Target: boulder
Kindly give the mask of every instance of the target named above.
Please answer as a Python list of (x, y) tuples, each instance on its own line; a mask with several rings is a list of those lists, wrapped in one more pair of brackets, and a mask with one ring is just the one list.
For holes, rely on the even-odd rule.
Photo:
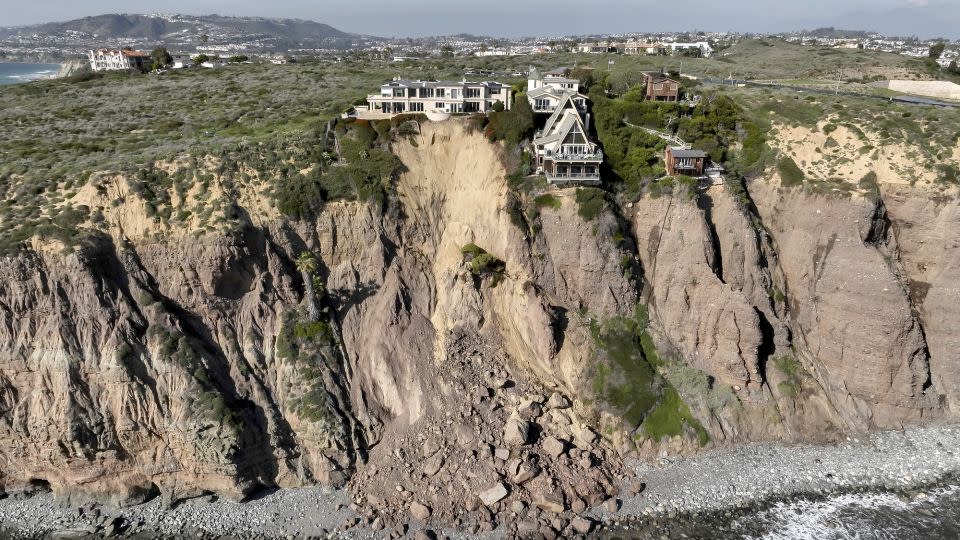
[(478, 494), (479, 497), (482, 503), (488, 507), (506, 498), (509, 493), (507, 485), (499, 481), (498, 483), (486, 490)]
[(432, 511), (430, 507), (415, 501), (410, 504), (410, 515), (415, 519), (420, 520), (424, 520), (428, 519), (432, 515)]
[(536, 464), (530, 463), (524, 463), (519, 466), (516, 473), (511, 480), (516, 484), (523, 484), (536, 477), (540, 472), (540, 468)]
[(544, 439), (542, 445), (545, 452), (555, 459), (560, 457), (565, 451), (566, 446), (564, 442), (552, 436)]
[(517, 409), (517, 415), (523, 419), (530, 420), (537, 418), (542, 414), (542, 405), (538, 402), (531, 399), (526, 399), (521, 402)]
[(571, 405), (570, 401), (564, 396), (558, 393), (554, 392), (550, 397), (547, 403), (547, 407), (550, 409), (565, 409), (570, 407)]
[(560, 513), (566, 510), (566, 508), (562, 494), (556, 493), (548, 493), (539, 495), (535, 500), (534, 504), (543, 510), (556, 513)]
[(583, 424), (576, 424), (571, 427), (571, 433), (578, 446), (588, 448), (594, 445), (598, 439), (598, 435), (590, 427)]
[(504, 431), (504, 442), (511, 446), (521, 446), (527, 444), (530, 436), (530, 424), (528, 421), (514, 417), (507, 421)]
[(586, 534), (590, 533), (594, 526), (594, 523), (591, 519), (579, 516), (572, 520), (570, 525), (577, 533), (586, 535)]

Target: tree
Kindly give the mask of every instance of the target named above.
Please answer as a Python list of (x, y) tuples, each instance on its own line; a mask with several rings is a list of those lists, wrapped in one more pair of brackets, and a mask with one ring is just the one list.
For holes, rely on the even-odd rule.
[(173, 63), (173, 58), (165, 47), (157, 47), (152, 51), (151, 56), (153, 62), (152, 65), (152, 69), (156, 70), (161, 69), (170, 65)]
[(935, 60), (939, 59), (942, 55), (945, 49), (945, 42), (938, 42), (930, 46), (928, 54), (928, 57)]
[(193, 59), (195, 65), (201, 65), (206, 62), (210, 60), (209, 56), (205, 54), (200, 54)]
[(960, 75), (960, 66), (958, 66), (958, 64), (957, 60), (953, 60), (949, 65), (947, 68), (947, 71), (952, 74), (956, 75)]
[(304, 283), (305, 291), (305, 299), (307, 303), (309, 322), (315, 322), (319, 321), (320, 313), (314, 288), (313, 278), (318, 266), (315, 256), (309, 252), (305, 251), (300, 254), (295, 262), (297, 269), (301, 272)]

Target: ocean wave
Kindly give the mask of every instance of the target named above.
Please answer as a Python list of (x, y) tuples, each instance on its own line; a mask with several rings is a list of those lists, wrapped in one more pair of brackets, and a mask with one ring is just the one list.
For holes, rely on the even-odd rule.
[(755, 540), (855, 540), (918, 539), (930, 537), (922, 531), (931, 527), (935, 530), (952, 524), (941, 521), (945, 516), (941, 513), (936, 521), (929, 511), (924, 509), (931, 506), (956, 508), (960, 500), (960, 487), (952, 486), (932, 490), (909, 500), (892, 493), (845, 494), (824, 500), (805, 500), (775, 503), (770, 508), (749, 516), (738, 519), (734, 524), (734, 529), (745, 533), (743, 537)]

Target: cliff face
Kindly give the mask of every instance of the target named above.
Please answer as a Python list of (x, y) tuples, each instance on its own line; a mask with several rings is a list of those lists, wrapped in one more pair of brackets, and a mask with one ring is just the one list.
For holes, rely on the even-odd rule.
[[(960, 394), (957, 316), (960, 222), (955, 194), (881, 183), (880, 197), (826, 195), (779, 187), (776, 179), (753, 181), (746, 198), (721, 185), (696, 198), (680, 192), (619, 207), (607, 201), (595, 215), (584, 216), (572, 190), (554, 192), (555, 202), (521, 219), (515, 213), (498, 148), (456, 121), (423, 125), (421, 133), (393, 145), (405, 168), (396, 183), (399, 208), (386, 212), (365, 203), (331, 203), (313, 222), (287, 222), (262, 205), (258, 192), (235, 195), (243, 211), (235, 225), (198, 233), (162, 229), (146, 216), (121, 177), (109, 180), (98, 195), (80, 191), (84, 203), (103, 210), (108, 234), (93, 235), (76, 249), (37, 239), (29, 251), (0, 260), (0, 431), (3, 484), (10, 490), (31, 482), (47, 482), (59, 494), (91, 495), (130, 504), (159, 491), (174, 498), (208, 490), (240, 498), (259, 486), (341, 483), (354, 474), (358, 489), (376, 490), (362, 479), (401, 472), (385, 465), (395, 452), (443, 461), (443, 453), (507, 445), (520, 418), (585, 449), (583, 455), (614, 459), (608, 444), (594, 440), (596, 428), (621, 451), (696, 450), (694, 434), (655, 438), (625, 432), (595, 398), (596, 321), (631, 317), (639, 300), (648, 307), (650, 339), (669, 364), (659, 367), (715, 444), (762, 439), (818, 439), (946, 417)], [(306, 282), (294, 262), (303, 251), (316, 254), (325, 313), (322, 322), (304, 320)], [(501, 276), (476, 274), (460, 252), (472, 242), (506, 263)], [(469, 472), (478, 485), (498, 478), (494, 465)], [(488, 426), (453, 423), (449, 413), (463, 409), (463, 423), (483, 417)], [(490, 457), (501, 469), (526, 467)], [(126, 198), (120, 209), (108, 204), (114, 194)], [(605, 478), (597, 477), (589, 490), (602, 490)], [(555, 475), (578, 476), (556, 464)]]

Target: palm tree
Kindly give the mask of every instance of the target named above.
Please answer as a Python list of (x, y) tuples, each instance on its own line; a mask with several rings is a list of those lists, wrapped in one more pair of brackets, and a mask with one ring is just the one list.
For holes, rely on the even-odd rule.
[(318, 264), (314, 255), (307, 251), (303, 251), (295, 261), (297, 269), (301, 272), (306, 292), (306, 297), (308, 312), (308, 316), (311, 322), (317, 322), (320, 317), (320, 311), (318, 306), (313, 283), (313, 273), (318, 269)]

